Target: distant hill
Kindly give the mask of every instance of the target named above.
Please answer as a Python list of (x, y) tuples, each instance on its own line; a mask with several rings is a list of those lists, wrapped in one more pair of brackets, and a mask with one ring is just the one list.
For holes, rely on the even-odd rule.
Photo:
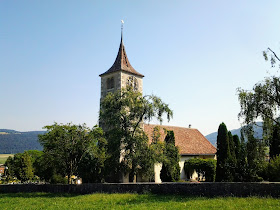
[[(263, 131), (262, 130), (262, 122), (256, 122), (257, 126), (254, 126), (254, 128), (255, 138), (260, 139), (262, 138)], [(212, 132), (214, 133), (209, 134), (206, 136), (205, 137), (216, 147), (217, 136), (217, 132)], [(240, 139), (241, 134), (240, 133), (242, 127), (239, 127), (241, 128), (231, 130), (232, 135), (238, 135)]]
[(13, 130), (5, 129), (0, 129), (0, 154), (12, 154), (24, 152), (26, 150), (42, 150), (42, 147), (38, 141), (38, 134), (43, 134), (46, 132), (44, 131), (39, 131), (21, 132)]

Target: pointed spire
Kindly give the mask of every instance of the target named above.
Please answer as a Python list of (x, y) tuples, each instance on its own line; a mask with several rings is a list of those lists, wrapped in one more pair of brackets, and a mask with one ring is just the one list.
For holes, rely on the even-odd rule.
[(141, 74), (134, 69), (130, 63), (127, 56), (123, 42), (123, 22), (122, 20), (121, 31), (121, 40), (118, 53), (114, 63), (109, 70), (108, 70), (104, 73), (98, 76), (103, 76), (103, 75), (118, 71), (125, 71), (139, 76), (143, 77), (145, 76)]

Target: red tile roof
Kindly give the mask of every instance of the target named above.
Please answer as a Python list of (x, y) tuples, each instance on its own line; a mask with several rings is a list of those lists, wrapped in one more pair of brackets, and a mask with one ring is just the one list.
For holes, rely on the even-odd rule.
[(129, 72), (129, 73), (143, 77), (145, 76), (141, 74), (134, 69), (130, 63), (127, 56), (123, 42), (121, 36), (121, 41), (118, 53), (115, 61), (111, 68), (104, 73), (99, 75), (100, 76), (118, 71), (122, 71)]
[(160, 140), (164, 142), (165, 134), (163, 128), (167, 129), (168, 130), (173, 130), (175, 135), (175, 145), (179, 147), (180, 153), (182, 155), (213, 155), (217, 152), (215, 147), (200, 133), (197, 129), (180, 127), (170, 126), (153, 125), (149, 124), (144, 124), (144, 130), (147, 135), (148, 135), (149, 141), (150, 143), (152, 140), (152, 136), (154, 127), (158, 126), (162, 129), (160, 129), (161, 136)]

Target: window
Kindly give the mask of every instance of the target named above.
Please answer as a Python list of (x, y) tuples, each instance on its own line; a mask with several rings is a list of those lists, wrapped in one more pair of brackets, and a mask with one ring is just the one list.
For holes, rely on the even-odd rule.
[(113, 89), (115, 85), (114, 82), (114, 77), (110, 77), (112, 78), (107, 78), (106, 85), (107, 85), (107, 89)]

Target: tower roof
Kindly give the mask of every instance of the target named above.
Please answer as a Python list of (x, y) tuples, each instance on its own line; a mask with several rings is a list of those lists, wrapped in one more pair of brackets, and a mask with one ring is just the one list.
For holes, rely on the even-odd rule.
[(118, 53), (114, 63), (111, 67), (111, 68), (104, 73), (99, 75), (100, 76), (118, 71), (122, 71), (129, 72), (129, 73), (143, 77), (145, 76), (141, 74), (134, 69), (130, 63), (127, 56), (123, 42), (123, 39), (121, 35), (121, 41)]

